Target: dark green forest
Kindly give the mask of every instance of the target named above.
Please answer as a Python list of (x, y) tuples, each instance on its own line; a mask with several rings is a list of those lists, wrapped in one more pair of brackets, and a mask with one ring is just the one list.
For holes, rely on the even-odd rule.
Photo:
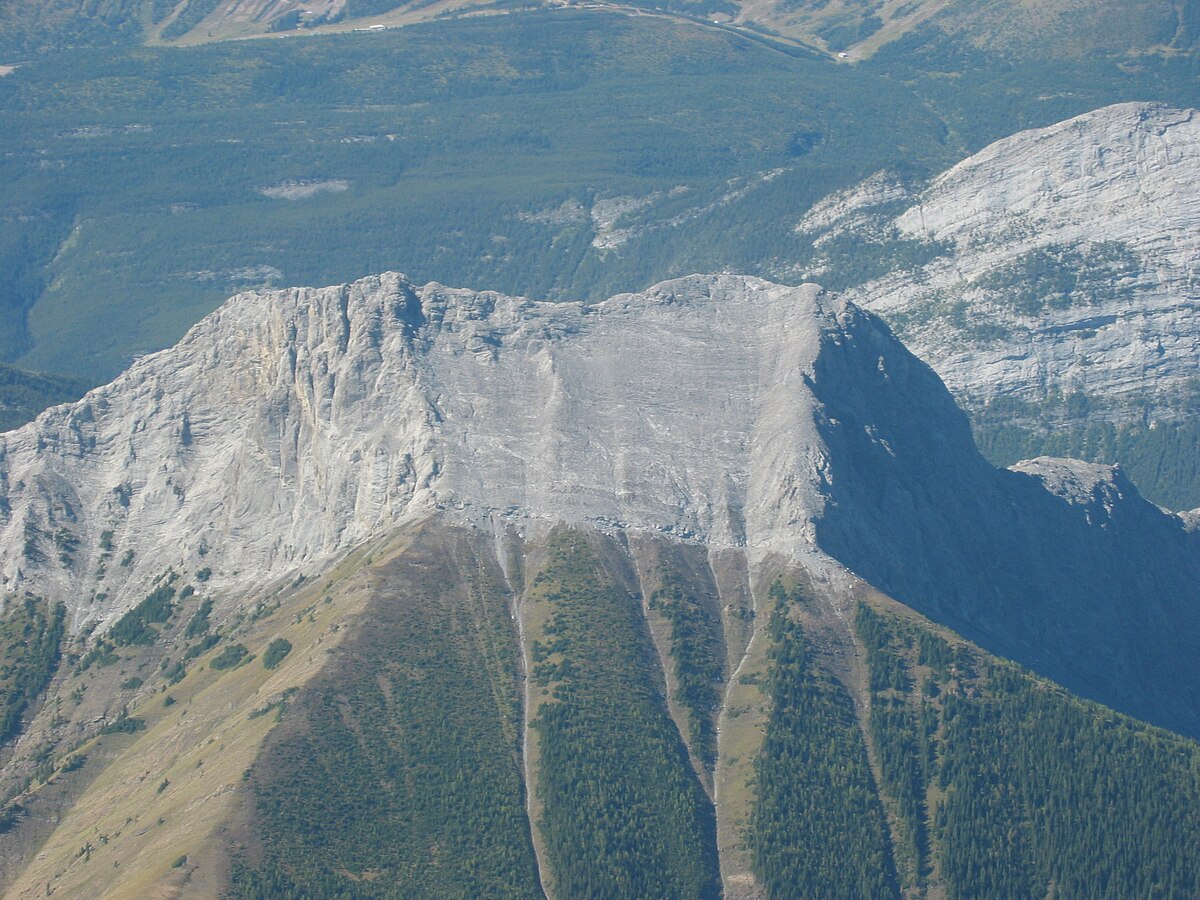
[(430, 539), (384, 570), (364, 628), (347, 644), (339, 664), (289, 702), (278, 730), (248, 776), (253, 790), (252, 845), (236, 859), (230, 896), (240, 898), (535, 897), (540, 893), (523, 793), (520, 756), (519, 651), (498, 571), (480, 562), (468, 541), (453, 541), (442, 547)]
[(868, 765), (867, 748), (849, 693), (836, 679), (812, 665), (803, 630), (789, 608), (804, 596), (776, 581), (769, 590), (772, 609), (768, 630), (771, 641), (769, 677), (765, 686), (772, 708), (757, 768), (757, 795), (750, 832), (756, 873), (771, 898), (874, 898), (899, 897), (883, 809)]
[(60, 602), (51, 607), (44, 601), (29, 596), (20, 601), (13, 601), (0, 622), (0, 745), (20, 731), (25, 713), (47, 686), (60, 661), (66, 609)]
[(584, 533), (561, 529), (550, 538), (546, 563), (535, 573), (532, 590), (549, 603), (553, 613), (544, 630), (550, 641), (532, 645), (533, 683), (548, 696), (531, 726), (538, 732), (538, 793), (543, 805), (542, 829), (559, 897), (714, 898), (720, 896), (713, 809), (688, 761), (686, 749), (670, 717), (654, 674), (657, 662), (638, 597), (622, 587), (606, 569)]
[(1194, 850), (1200, 837), (1200, 748), (1195, 743), (1079, 699), (1011, 663), (998, 660), (940, 634), (930, 626), (860, 606), (854, 624), (867, 653), (872, 701), (870, 732), (880, 763), (884, 791), (898, 817), (909, 888), (922, 892), (940, 883), (949, 897), (1019, 898), (1051, 895), (1064, 898), (1193, 897), (1200, 893), (1200, 864)]
[[(48, 406), (75, 400), (87, 390), (88, 383), (80, 380), (23, 371), (0, 363), (0, 432), (15, 428), (27, 422)], [(19, 331), (20, 323), (9, 325)], [(4, 331), (5, 325), (0, 324), (0, 331)]]
[(670, 656), (676, 682), (674, 700), (686, 710), (689, 743), (702, 764), (711, 773), (717, 757), (716, 713), (720, 705), (725, 674), (723, 633), (719, 617), (714, 609), (700, 597), (677, 566), (664, 562), (661, 568), (662, 585), (650, 595), (648, 605), (666, 619), (670, 628)]

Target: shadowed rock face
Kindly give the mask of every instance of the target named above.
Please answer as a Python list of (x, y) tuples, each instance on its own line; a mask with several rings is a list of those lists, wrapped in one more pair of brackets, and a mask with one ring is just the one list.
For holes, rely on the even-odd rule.
[(559, 522), (681, 538), (713, 549), (742, 548), (749, 559), (836, 560), (897, 598), (1087, 695), (1156, 722), (1196, 734), (1200, 664), (1191, 650), (1199, 636), (1200, 537), (1140, 498), (1117, 472), (1039, 460), (1010, 473), (992, 468), (975, 452), (965, 418), (931, 369), (912, 357), (877, 318), (810, 286), (791, 288), (736, 276), (693, 276), (593, 305), (544, 303), (429, 284), (420, 288), (393, 273), (338, 287), (240, 295), (195, 327), (177, 347), (140, 361), (112, 384), (0, 438), (0, 576), (7, 593), (32, 592), (67, 603), (71, 628), (108, 624), (139, 600), (163, 571), (207, 568), (226, 608), (278, 577), (320, 570), (355, 545), (438, 510), (450, 521), (542, 535)]
[(818, 358), (815, 374), (818, 427), (830, 464), (825, 511), (815, 527), (818, 546), (868, 581), (921, 612), (964, 633), (993, 652), (1012, 658), (1084, 695), (1186, 733), (1200, 735), (1200, 543), (1180, 517), (1167, 515), (1144, 499), (1118, 468), (1042, 458), (1003, 470), (992, 467), (975, 451), (967, 421), (930, 370), (919, 364), (897, 342), (853, 329), (856, 339), (832, 341)]

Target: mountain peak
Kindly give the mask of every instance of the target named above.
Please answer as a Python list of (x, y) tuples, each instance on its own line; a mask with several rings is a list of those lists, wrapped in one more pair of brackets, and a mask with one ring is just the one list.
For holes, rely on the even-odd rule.
[(193, 328), (176, 347), (142, 359), (112, 383), (0, 439), (0, 564), (4, 589), (98, 598), (72, 607), (72, 626), (114, 619), (166, 570), (214, 569), (214, 585), (244, 584), (250, 571), (266, 579), (324, 559), (403, 522), (444, 508), (467, 520), (591, 521), (688, 536), (722, 545), (794, 545), (821, 509), (818, 448), (812, 424), (811, 374), (825, 335), (883, 326), (854, 315), (814, 285), (793, 288), (733, 275), (691, 276), (596, 304), (550, 303), (430, 284), (418, 287), (394, 272), (346, 285), (238, 295)]
[[(350, 550), (432, 515), (483, 531), (541, 540), (561, 522), (619, 535), (664, 535), (717, 553), (737, 547), (753, 568), (770, 559), (806, 560), (831, 578), (847, 569), (899, 600), (1089, 695), (1194, 733), (1198, 728), (1190, 685), (1164, 699), (1160, 678), (1200, 685), (1185, 653), (1168, 652), (1158, 673), (1113, 682), (1114, 664), (1154, 643), (1200, 639), (1192, 597), (1200, 577), (1200, 552), (1181, 519), (1163, 514), (1111, 470), (1043, 459), (1011, 472), (993, 468), (976, 452), (966, 418), (932, 370), (909, 353), (877, 317), (813, 285), (790, 287), (736, 275), (690, 276), (597, 303), (552, 303), (410, 281), (390, 272), (347, 285), (239, 295), (192, 329), (176, 347), (140, 361), (111, 384), (0, 438), (0, 585), (11, 596), (27, 592), (65, 603), (73, 632), (104, 631), (164, 579), (202, 571), (220, 611), (229, 612), (280, 579), (322, 571)], [(1133, 605), (1149, 603), (1173, 626), (1167, 638), (1149, 625), (1113, 636)], [(1045, 620), (1047, 641), (1029, 641), (1029, 617)], [(1148, 594), (1142, 574), (1151, 570), (1159, 582)]]

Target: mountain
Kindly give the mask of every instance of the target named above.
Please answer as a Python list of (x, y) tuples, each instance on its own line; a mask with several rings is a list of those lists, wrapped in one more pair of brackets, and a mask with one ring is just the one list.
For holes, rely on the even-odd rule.
[(742, 15), (838, 51), (848, 51), (855, 57), (865, 57), (894, 42), (945, 42), (988, 51), (1005, 57), (1026, 60), (1049, 54), (1066, 59), (1092, 55), (1192, 51), (1200, 34), (1200, 8), (1195, 3), (1166, 0), (1138, 0), (1132, 3), (1113, 0), (1084, 4), (1074, 0), (1054, 0), (1030, 4), (1007, 0), (982, 6), (962, 0), (918, 0), (906, 3), (801, 0), (787, 3), (744, 4)]
[[(310, 40), (257, 40), (0, 56), (0, 292), (0, 362), (104, 384), (141, 356), (169, 346), (232, 293), (289, 284), (331, 284), (391, 268), (432, 280), (554, 299), (598, 299), (697, 271), (738, 271), (787, 282), (801, 281), (812, 244), (792, 228), (814, 204), (887, 168), (923, 180), (1003, 137), (1132, 97), (1164, 100), (1179, 109), (1200, 104), (1185, 54), (1070, 60), (1051, 55), (1017, 65), (988, 56), (919, 49), (852, 65), (747, 31), (625, 10), (557, 9), (449, 19), (381, 31), (321, 35)], [(836, 279), (861, 269), (865, 255), (839, 263)]]
[(818, 204), (797, 227), (811, 238), (819, 258), (812, 272), (836, 271), (854, 243), (868, 246), (859, 265), (881, 268), (847, 295), (890, 318), (915, 351), (931, 362), (954, 392), (973, 405), (1003, 397), (1038, 403), (1055, 393), (1087, 392), (1122, 408), (1147, 400), (1163, 406), (1196, 376), (1194, 346), (1196, 296), (1193, 267), (1197, 238), (1191, 226), (1198, 202), (1188, 187), (1200, 172), (1200, 119), (1195, 111), (1134, 103), (1106, 107), (1044, 129), (1022, 132), (988, 147), (927, 182), (911, 183), (884, 173)]
[(916, 181), (885, 172), (818, 204), (797, 227), (813, 249), (804, 274), (843, 273), (847, 297), (884, 315), (920, 356), (930, 362), (984, 427), (980, 439), (1004, 453), (1006, 441), (1026, 453), (1063, 436), (1064, 425), (1080, 434), (1059, 449), (1075, 454), (1120, 454), (1107, 460), (1129, 464), (1138, 481), (1172, 506), (1190, 506), (1197, 493), (1185, 450), (1196, 421), (1196, 321), (1194, 194), (1189, 187), (1200, 173), (1200, 127), (1195, 112), (1139, 102), (1106, 107), (1047, 128), (1022, 132), (993, 144), (933, 179)]
[[(78, 0), (3, 0), (0, 4), (0, 52), (20, 56), (89, 47), (127, 46), (145, 43), (229, 39), (358, 20), (394, 10), (422, 6), (395, 0), (234, 0), (107, 0), (93, 4)], [(419, 13), (403, 17), (406, 22), (425, 17)]]
[[(915, 0), (905, 3), (798, 0), (784, 3), (740, 0), (672, 0), (668, 2), (630, 4), (664, 15), (748, 26), (760, 32), (782, 34), (828, 52), (848, 51), (855, 58), (868, 57), (889, 44), (943, 42), (981, 49), (1007, 57), (1028, 59), (1051, 53), (1067, 58), (1083, 58), (1100, 54), (1180, 53), (1194, 50), (1200, 30), (1200, 10), (1189, 0), (1138, 0), (1133, 4), (1108, 0), (1084, 5), (1075, 0), (1050, 0), (1034, 7), (1010, 0), (981, 9), (965, 0)], [(148, 41), (215, 40), (291, 31), (407, 24), (437, 15), (431, 4), (390, 0), (175, 0), (113, 0), (91, 5), (72, 0), (8, 0), (0, 5), (0, 45), (27, 51)], [(456, 8), (458, 12), (491, 5), (477, 0)]]
[[(1195, 885), (1194, 867), (1177, 856), (1200, 830), (1184, 797), (1198, 794), (1196, 743), (1079, 699), (1063, 689), (1187, 736), (1199, 735), (1200, 533), (1142, 499), (1119, 470), (1049, 459), (998, 471), (975, 451), (968, 423), (938, 379), (875, 317), (811, 284), (795, 289), (740, 275), (693, 276), (596, 303), (545, 303), (385, 275), (337, 287), (240, 294), (194, 327), (176, 347), (141, 359), (115, 381), (0, 438), (0, 568), (11, 635), (5, 703), (14, 734), (4, 770), (3, 878), (15, 897), (51, 889), (86, 897), (113, 889), (252, 896), (429, 893), (784, 897), (799, 882), (825, 895), (882, 895), (940, 885), (963, 894), (1118, 878), (1130, 890)], [(1064, 780), (1046, 735), (1075, 734), (1080, 772), (1109, 772), (1124, 819)], [(1029, 801), (982, 794), (985, 745), (1012, 763)], [(1084, 847), (1065, 843), (1064, 823), (1038, 806), (1046, 784), (1094, 825)], [(1009, 846), (996, 822), (1055, 838)], [(1122, 868), (1120, 876), (1080, 864), (1097, 852)], [(1162, 838), (1129, 852), (1123, 828)]]
[(70, 0), (40, 0), (28, 4), (20, 0), (4, 0), (0, 5), (0, 47), (7, 56), (6, 62), (18, 62), (24, 54), (46, 48), (81, 44), (87, 46), (108, 46), (132, 43), (141, 37), (141, 29), (137, 20), (138, 0), (111, 0), (105, 3), (88, 5)]

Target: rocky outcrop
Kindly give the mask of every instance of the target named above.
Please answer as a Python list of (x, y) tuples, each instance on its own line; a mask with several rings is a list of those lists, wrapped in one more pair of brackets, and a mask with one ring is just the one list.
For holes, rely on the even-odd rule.
[(417, 288), (395, 274), (341, 287), (238, 296), (194, 328), (177, 347), (140, 361), (115, 382), (0, 439), (0, 577), (7, 592), (31, 590), (68, 599), (73, 628), (113, 620), (165, 570), (213, 569), (213, 586), (242, 587), (328, 559), (375, 534), (437, 508), (456, 510), (464, 521), (490, 518), (583, 521), (677, 534), (720, 546), (747, 545), (783, 550), (811, 540), (811, 519), (820, 509), (820, 448), (812, 431), (810, 373), (825, 330), (840, 331), (845, 308), (815, 287), (792, 289), (730, 275), (685, 279), (592, 306), (544, 303), (435, 285)]
[(693, 276), (596, 304), (550, 304), (429, 284), (420, 288), (393, 273), (338, 287), (240, 295), (195, 327), (177, 347), (140, 361), (115, 382), (0, 438), (0, 577), (8, 596), (33, 593), (67, 603), (72, 630), (103, 629), (138, 601), (164, 572), (204, 573), (227, 611), (277, 579), (320, 573), (352, 547), (438, 512), (444, 520), (533, 538), (566, 521), (614, 534), (667, 536), (716, 551), (737, 547), (752, 571), (769, 559), (807, 566), (828, 581), (843, 566), (900, 600), (1089, 696), (1190, 733), (1200, 733), (1200, 669), (1189, 649), (1200, 639), (1200, 535), (1147, 502), (1117, 473), (1072, 463), (1036, 461), (1013, 473), (992, 468), (976, 452), (966, 420), (932, 370), (913, 357), (876, 317), (811, 285), (794, 289), (739, 276)]
[(1047, 128), (1020, 133), (991, 145), (926, 184), (912, 185), (886, 173), (820, 203), (797, 227), (812, 240), (816, 259), (808, 274), (835, 273), (844, 255), (873, 261), (868, 277), (846, 290), (848, 298), (887, 317), (914, 351), (931, 363), (954, 392), (972, 404), (1006, 396), (1036, 403), (1056, 393), (1080, 392), (1103, 400), (1114, 417), (1144, 402), (1169, 407), (1200, 375), (1200, 289), (1197, 284), (1200, 231), (1195, 226), (1200, 209), (1200, 119), (1194, 110), (1177, 110), (1151, 104), (1130, 103), (1107, 107)]

